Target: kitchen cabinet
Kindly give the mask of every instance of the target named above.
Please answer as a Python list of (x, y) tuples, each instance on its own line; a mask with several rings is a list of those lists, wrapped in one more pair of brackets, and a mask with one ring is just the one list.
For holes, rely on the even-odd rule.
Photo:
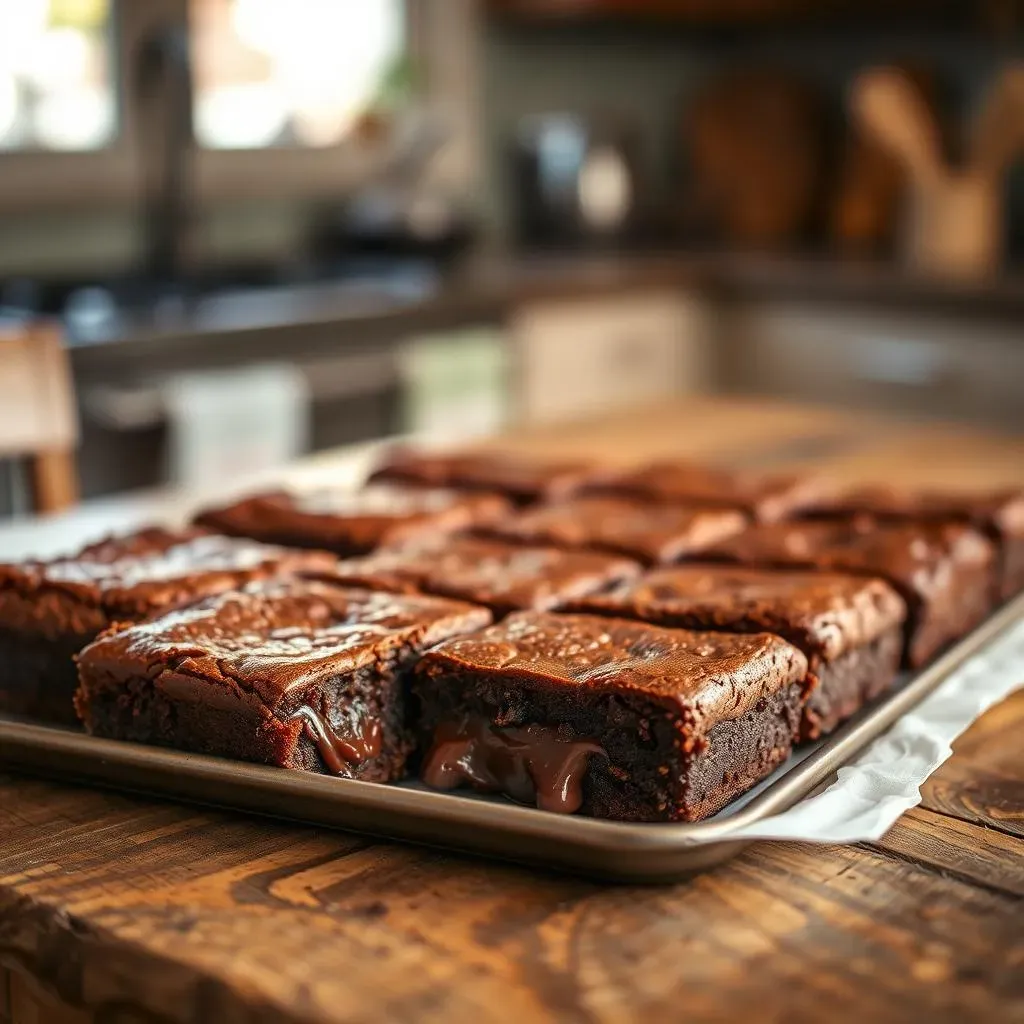
[(655, 292), (600, 298), (536, 302), (523, 305), (513, 314), (509, 330), (518, 378), (518, 414), (527, 423), (548, 423), (579, 418), (704, 389), (709, 380), (708, 309), (702, 298), (669, 292)]
[(968, 420), (1016, 430), (1024, 429), (1024, 348), (1014, 327), (935, 318), (924, 315), (866, 313), (858, 308), (771, 303), (746, 305), (729, 316), (722, 333), (725, 358), (724, 383), (728, 390), (793, 398), (824, 404), (877, 409), (898, 414)]
[(963, 0), (837, 0), (825, 5), (819, 0), (487, 0), (491, 13), (538, 21), (610, 17), (619, 18), (659, 18), (709, 24), (752, 23), (779, 20), (801, 20), (820, 23), (836, 17), (869, 16), (877, 21), (917, 14), (969, 17), (975, 13), (972, 4)]
[(507, 346), (503, 329), (479, 323), (447, 332), (416, 337), (399, 348), (398, 363), (402, 392), (401, 429), (405, 432), (429, 435), (439, 440), (463, 441), (474, 436), (485, 436), (499, 431), (505, 426), (508, 402)]

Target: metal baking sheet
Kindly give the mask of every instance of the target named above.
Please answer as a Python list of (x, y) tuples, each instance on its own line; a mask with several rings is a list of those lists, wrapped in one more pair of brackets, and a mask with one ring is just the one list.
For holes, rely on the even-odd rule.
[(494, 798), (430, 791), (414, 783), (387, 786), (251, 764), (87, 736), (79, 732), (0, 715), (0, 764), (52, 778), (168, 797), (540, 865), (611, 880), (652, 882), (668, 881), (717, 864), (737, 853), (747, 842), (734, 837), (739, 829), (783, 811), (833, 778), (836, 771), (933, 690), (964, 661), (982, 649), (1024, 615), (1024, 593), (1008, 604), (929, 667), (914, 675), (825, 740), (802, 749), (760, 785), (705, 822), (690, 824), (623, 823), (549, 813)]

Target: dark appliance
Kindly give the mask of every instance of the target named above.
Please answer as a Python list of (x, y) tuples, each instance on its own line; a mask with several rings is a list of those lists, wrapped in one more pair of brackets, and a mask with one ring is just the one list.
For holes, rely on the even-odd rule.
[(511, 157), (513, 225), (518, 244), (528, 248), (585, 248), (616, 247), (639, 240), (643, 226), (638, 142), (635, 131), (628, 125), (603, 119), (591, 119), (573, 114), (536, 115), (521, 122), (514, 138)]

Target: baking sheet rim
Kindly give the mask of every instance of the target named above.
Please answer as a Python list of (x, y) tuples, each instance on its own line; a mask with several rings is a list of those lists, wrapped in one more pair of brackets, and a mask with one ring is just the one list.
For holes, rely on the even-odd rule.
[(784, 769), (740, 810), (696, 823), (627, 823), (552, 814), (498, 800), (353, 781), (112, 740), (0, 715), (0, 764), (63, 781), (86, 783), (343, 829), (624, 881), (666, 881), (723, 861), (747, 843), (733, 836), (740, 829), (783, 811), (830, 780), (835, 772), (938, 686), (952, 672), (1024, 616), (1023, 593), (1005, 605), (931, 665), (831, 736), (801, 762)]

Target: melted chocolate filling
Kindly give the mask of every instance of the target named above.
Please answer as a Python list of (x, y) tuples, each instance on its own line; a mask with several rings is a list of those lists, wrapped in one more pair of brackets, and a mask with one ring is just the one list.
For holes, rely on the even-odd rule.
[(608, 756), (601, 745), (590, 739), (562, 739), (553, 726), (533, 725), (510, 727), (493, 726), (483, 715), (469, 715), (459, 723), (443, 722), (436, 728), (431, 747), (423, 763), (422, 776), (425, 783), (433, 788), (449, 790), (465, 784), (484, 792), (499, 792), (521, 803), (534, 804), (540, 809), (573, 814), (583, 803), (583, 780), (591, 755)]
[(354, 730), (343, 735), (331, 725), (325, 716), (310, 706), (302, 706), (297, 709), (292, 717), (302, 719), (306, 734), (314, 741), (327, 768), (334, 775), (351, 776), (351, 766), (375, 758), (380, 754), (382, 743), (381, 725), (377, 719), (361, 717), (356, 720)]

